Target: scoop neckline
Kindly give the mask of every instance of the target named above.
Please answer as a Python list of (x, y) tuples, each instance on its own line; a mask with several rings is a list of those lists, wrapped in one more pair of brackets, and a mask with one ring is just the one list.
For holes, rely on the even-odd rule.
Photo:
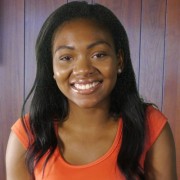
[(113, 142), (111, 146), (104, 155), (103, 155), (97, 159), (89, 163), (81, 165), (74, 165), (67, 162), (62, 156), (58, 146), (56, 147), (54, 155), (60, 160), (63, 165), (67, 167), (76, 169), (87, 168), (97, 164), (103, 161), (111, 155), (114, 151), (120, 142), (121, 134), (120, 136), (121, 130), (119, 130), (123, 128), (121, 128), (122, 124), (122, 121), (120, 117), (118, 120), (118, 127), (116, 133), (116, 135)]

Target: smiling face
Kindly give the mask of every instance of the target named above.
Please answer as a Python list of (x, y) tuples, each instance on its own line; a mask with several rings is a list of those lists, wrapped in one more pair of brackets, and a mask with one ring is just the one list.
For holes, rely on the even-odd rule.
[(59, 27), (54, 36), (53, 44), (52, 48), (54, 77), (59, 88), (63, 94), (67, 97), (71, 109), (73, 105), (83, 108), (92, 108), (100, 106), (104, 104), (109, 104), (110, 94), (115, 85), (117, 77), (117, 69), (121, 66), (122, 62), (122, 58), (120, 54), (116, 55), (113, 40), (109, 32), (105, 30), (101, 27), (97, 25), (97, 23), (91, 20), (83, 19), (77, 19), (65, 23)]

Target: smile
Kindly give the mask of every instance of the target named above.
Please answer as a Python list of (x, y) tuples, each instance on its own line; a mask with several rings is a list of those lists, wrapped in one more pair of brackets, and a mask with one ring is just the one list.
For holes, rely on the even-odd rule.
[(95, 82), (90, 82), (84, 83), (86, 82), (82, 83), (74, 83), (71, 85), (73, 90), (77, 93), (79, 94), (86, 95), (90, 94), (94, 92), (101, 86), (102, 82), (103, 81), (93, 81)]
[(86, 90), (91, 89), (97, 86), (100, 82), (92, 82), (94, 83), (82, 84), (76, 84), (75, 82), (74, 86), (76, 89), (81, 90)]

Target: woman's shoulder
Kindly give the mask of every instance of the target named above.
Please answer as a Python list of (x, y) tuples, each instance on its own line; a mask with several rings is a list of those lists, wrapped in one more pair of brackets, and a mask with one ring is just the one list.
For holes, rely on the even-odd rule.
[(159, 109), (154, 106), (148, 106), (146, 113), (146, 132), (147, 132), (146, 134), (147, 138), (148, 146), (150, 146), (154, 143), (161, 133), (167, 122), (167, 118), (166, 117)]
[(157, 129), (164, 125), (167, 121), (167, 117), (156, 107), (151, 105), (152, 106), (148, 106), (146, 112), (146, 116), (147, 124), (149, 128)]
[[(175, 146), (171, 129), (164, 114), (162, 113), (157, 109), (153, 107), (150, 107), (147, 111), (147, 120), (148, 124), (146, 144), (145, 153), (146, 151), (145, 170), (145, 174), (147, 178), (152, 178), (153, 176), (155, 180), (157, 178), (160, 179), (177, 179), (176, 175), (176, 171)], [(165, 166), (168, 164), (170, 166)]]
[(147, 108), (146, 112), (147, 116), (148, 121), (149, 120), (154, 120), (152, 119), (159, 120), (163, 120), (161, 119), (167, 120), (166, 116), (155, 106), (153, 105), (149, 105)]
[(24, 147), (26, 149), (27, 149), (29, 141), (28, 138), (28, 133), (30, 133), (30, 129), (29, 114), (26, 114), (26, 115), (22, 117), (17, 120), (16, 121), (11, 128), (11, 130), (17, 137), (21, 143)]

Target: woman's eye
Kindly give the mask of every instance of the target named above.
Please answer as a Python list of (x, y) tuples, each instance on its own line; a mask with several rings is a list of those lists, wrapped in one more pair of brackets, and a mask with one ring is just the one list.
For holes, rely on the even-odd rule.
[(92, 56), (92, 57), (96, 59), (103, 58), (106, 56), (106, 53), (97, 53)]
[(64, 57), (60, 57), (59, 60), (62, 61), (68, 61), (72, 60), (72, 57), (68, 56), (62, 56)]

